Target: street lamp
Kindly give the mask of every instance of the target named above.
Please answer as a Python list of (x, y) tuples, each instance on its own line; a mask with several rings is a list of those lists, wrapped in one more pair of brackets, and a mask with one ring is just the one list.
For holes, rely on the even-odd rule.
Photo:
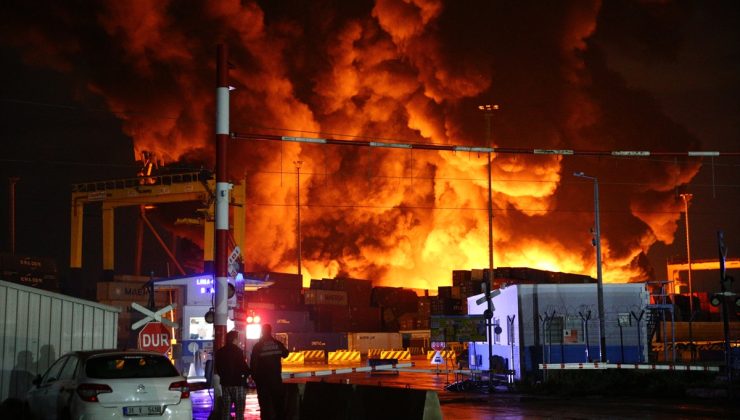
[(488, 190), (488, 247), (489, 259), (488, 282), (484, 283), (483, 287), (486, 298), (488, 302), (488, 308), (486, 316), (486, 323), (488, 338), (489, 391), (493, 390), (492, 373), (493, 356), (492, 353), (492, 321), (493, 323), (490, 296), (490, 291), (493, 285), (494, 273), (493, 246), (493, 218), (492, 195), (492, 169), (491, 142), (491, 134), (492, 130), (491, 123), (493, 111), (499, 109), (498, 104), (486, 104), (484, 105), (479, 105), (478, 109), (483, 111), (486, 122), (486, 139), (488, 151), (487, 160)]
[(685, 219), (686, 241), (688, 272), (688, 278), (690, 315), (688, 325), (691, 360), (694, 361), (694, 348), (692, 324), (694, 315), (693, 297), (692, 278), (692, 266), (690, 248), (690, 240), (689, 221), (688, 206), (693, 196), (691, 193), (684, 193), (679, 195), (683, 200), (685, 207)]
[(601, 362), (606, 362), (606, 347), (605, 324), (603, 289), (601, 245), (600, 236), (600, 225), (599, 196), (598, 179), (595, 177), (588, 176), (581, 172), (575, 172), (573, 175), (581, 178), (593, 180), (594, 184), (594, 205), (595, 213), (594, 244), (596, 247), (597, 281), (597, 299), (599, 315), (600, 356)]
[(490, 150), (491, 148), (492, 122), (493, 111), (500, 109), (498, 104), (486, 104), (477, 106), (479, 110), (483, 111), (486, 122), (486, 136), (487, 148), (489, 149), (487, 166), (488, 178), (488, 231), (489, 253), (489, 281), (493, 282), (493, 271), (494, 267), (493, 250), (493, 218), (492, 195), (492, 159)]
[(297, 273), (302, 282), (301, 259), (302, 250), (301, 243), (301, 227), (300, 204), (300, 169), (303, 162), (299, 160), (293, 162), (295, 164), (297, 177), (296, 182), (296, 203), (297, 217), (296, 215), (297, 235), (296, 239), (297, 241), (297, 255), (298, 271)]

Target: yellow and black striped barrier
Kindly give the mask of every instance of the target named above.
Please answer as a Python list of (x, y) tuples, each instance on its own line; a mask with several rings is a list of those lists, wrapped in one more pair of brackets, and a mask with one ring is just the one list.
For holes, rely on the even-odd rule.
[(359, 363), (361, 360), (361, 356), (359, 351), (338, 350), (338, 351), (328, 353), (328, 363), (331, 364), (355, 363)]
[(304, 361), (317, 362), (324, 362), (326, 359), (326, 354), (324, 350), (305, 350), (300, 352), (304, 355)]
[(381, 349), (368, 349), (368, 356), (367, 354), (368, 359), (379, 359), (381, 354), (383, 350)]
[(301, 352), (291, 352), (286, 358), (282, 359), (282, 363), (285, 364), (304, 364), (304, 354)]
[[(442, 358), (446, 360), (452, 360), (452, 361), (456, 360), (456, 352), (453, 350), (441, 350), (439, 352)], [(427, 354), (427, 360), (431, 360), (434, 356), (436, 352), (437, 351), (428, 351)]]
[(411, 356), (409, 350), (393, 350), (389, 351), (382, 351), (379, 358), (382, 359), (394, 359), (399, 361), (404, 360), (411, 360)]

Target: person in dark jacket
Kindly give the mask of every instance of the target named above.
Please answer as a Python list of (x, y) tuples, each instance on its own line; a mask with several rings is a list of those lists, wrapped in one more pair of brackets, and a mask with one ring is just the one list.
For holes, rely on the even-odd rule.
[(247, 380), (251, 372), (245, 358), (242, 350), (239, 346), (239, 331), (233, 330), (226, 334), (226, 345), (215, 352), (215, 369), (220, 378), (220, 382), (222, 390), (221, 408), (221, 419), (230, 419), (230, 414), (231, 404), (233, 403), (235, 407), (235, 414), (237, 419), (244, 419)]
[(272, 337), (271, 324), (263, 324), (261, 337), (254, 347), (251, 354), (252, 376), (257, 388), (261, 419), (270, 420), (283, 418), (284, 394), (281, 375), (282, 371), (281, 358), (287, 357), (289, 353), (285, 346), (280, 342)]

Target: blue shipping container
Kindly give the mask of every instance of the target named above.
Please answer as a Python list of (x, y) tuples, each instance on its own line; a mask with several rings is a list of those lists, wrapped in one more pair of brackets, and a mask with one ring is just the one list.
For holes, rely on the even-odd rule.
[(276, 338), (282, 341), (290, 351), (313, 350), (317, 350), (334, 351), (348, 348), (347, 333), (283, 333), (281, 334), (276, 334)]

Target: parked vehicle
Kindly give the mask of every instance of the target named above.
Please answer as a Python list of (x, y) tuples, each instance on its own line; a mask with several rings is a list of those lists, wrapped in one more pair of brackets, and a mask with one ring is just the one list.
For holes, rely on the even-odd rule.
[(190, 398), (190, 389), (186, 379), (179, 374), (168, 358), (158, 353), (139, 351), (95, 350), (68, 353), (57, 360), (43, 375), (37, 376), (27, 397), (30, 408), (35, 417), (40, 419), (71, 418), (111, 418), (147, 416), (155, 416), (159, 419), (192, 419), (192, 404)]

